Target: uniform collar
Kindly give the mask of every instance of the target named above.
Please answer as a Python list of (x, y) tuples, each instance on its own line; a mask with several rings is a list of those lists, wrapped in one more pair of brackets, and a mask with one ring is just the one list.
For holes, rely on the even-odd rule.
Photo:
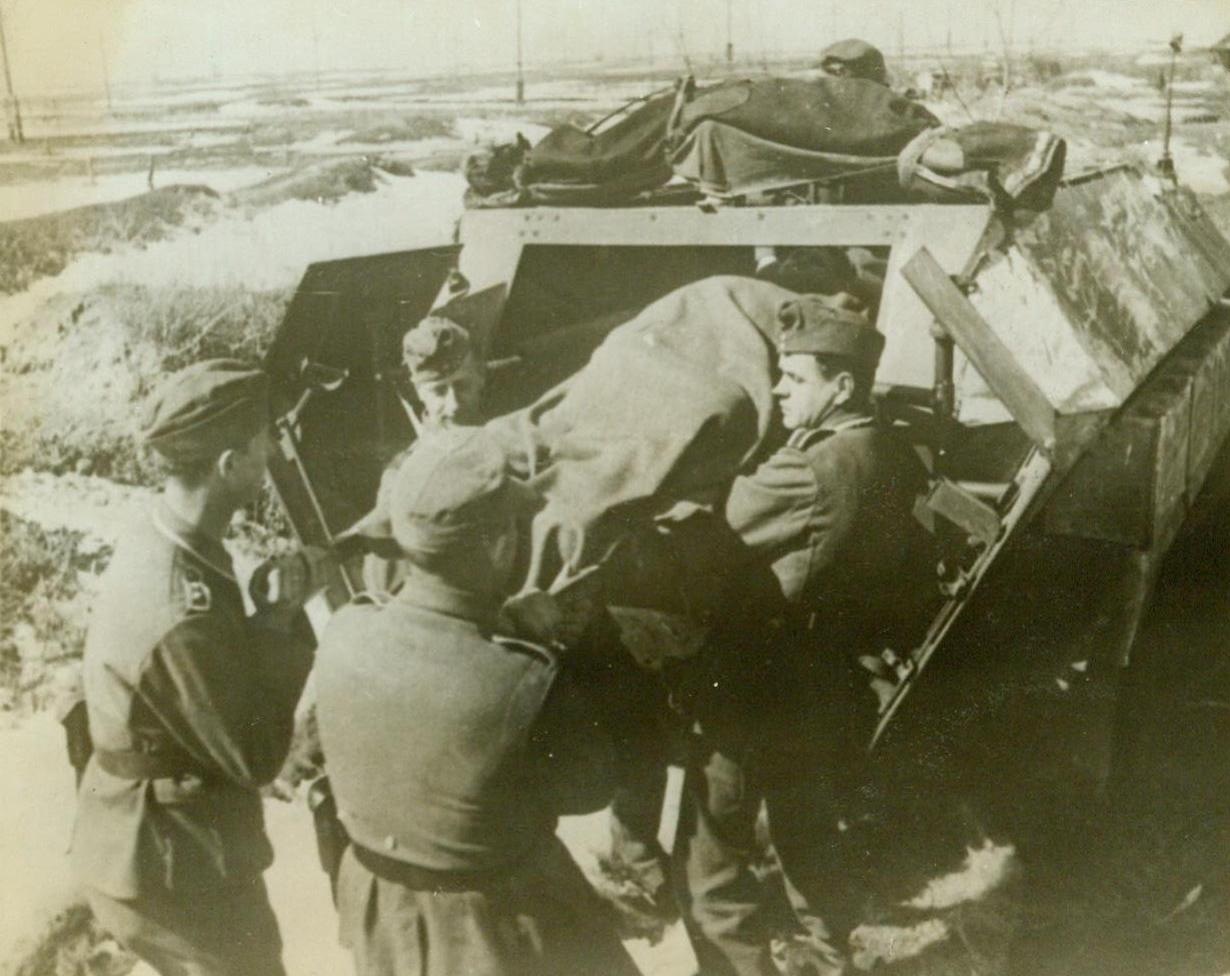
[(221, 542), (201, 532), (171, 509), (161, 496), (150, 513), (150, 520), (157, 532), (181, 550), (186, 551), (215, 572), (232, 581), (236, 579), (231, 559)]
[(875, 423), (875, 419), (870, 413), (840, 409), (824, 419), (817, 427), (800, 427), (791, 431), (786, 442), (789, 447), (803, 448), (838, 432), (865, 427)]
[(491, 630), (494, 625), (497, 609), (489, 599), (476, 594), (458, 589), (441, 581), (417, 576), (411, 573), (393, 599), (394, 602), (472, 622), (485, 630)]
[(835, 432), (869, 425), (874, 422), (873, 416), (865, 411), (838, 408), (821, 422), (818, 426), (818, 430), (829, 432)]

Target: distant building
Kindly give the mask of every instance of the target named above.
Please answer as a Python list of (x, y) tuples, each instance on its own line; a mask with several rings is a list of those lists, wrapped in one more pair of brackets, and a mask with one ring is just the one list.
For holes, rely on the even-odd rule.
[(1210, 48), (1214, 57), (1226, 70), (1230, 71), (1230, 34), (1228, 34)]

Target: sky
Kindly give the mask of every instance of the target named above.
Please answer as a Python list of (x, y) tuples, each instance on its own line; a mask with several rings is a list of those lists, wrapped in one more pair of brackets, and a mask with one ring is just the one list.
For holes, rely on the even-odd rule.
[[(21, 92), (101, 87), (105, 73), (113, 84), (180, 77), (229, 77), (239, 75), (397, 67), (410, 75), (441, 73), (457, 67), (511, 68), (516, 64), (516, 0), (0, 0), (15, 87)], [(719, 53), (726, 40), (728, 8), (736, 55), (757, 58), (761, 52), (812, 51), (839, 37), (860, 36), (882, 47), (890, 57), (902, 47), (942, 47), (950, 40), (955, 50), (1000, 49), (1002, 32), (1020, 50), (1057, 46), (1135, 48), (1163, 44), (1174, 32), (1184, 31), (1189, 44), (1209, 44), (1230, 31), (1229, 0), (744, 0), (521, 0), (524, 60), (529, 67), (561, 59), (591, 61), (651, 57), (662, 67), (682, 65), (683, 57)]]

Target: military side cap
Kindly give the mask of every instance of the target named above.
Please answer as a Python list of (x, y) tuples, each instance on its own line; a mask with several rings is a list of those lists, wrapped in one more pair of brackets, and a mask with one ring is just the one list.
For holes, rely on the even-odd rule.
[(843, 66), (847, 76), (875, 82), (882, 85), (888, 85), (888, 77), (884, 56), (876, 47), (862, 40), (852, 38), (836, 42), (825, 48), (821, 53), (820, 67), (828, 71), (833, 62)]
[(781, 354), (805, 354), (843, 357), (874, 367), (878, 364), (885, 342), (883, 335), (872, 326), (863, 312), (835, 306), (835, 302), (819, 295), (802, 295), (781, 303), (777, 312), (780, 327), (779, 350)]
[(394, 538), (406, 553), (436, 554), (459, 545), (489, 525), (504, 523), (510, 517), (536, 508), (540, 498), (531, 488), (511, 477), (505, 453), (485, 431), (473, 428), (444, 431), (416, 445), (396, 473), (388, 500)]
[(196, 363), (169, 376), (152, 398), (143, 432), (145, 443), (169, 460), (186, 461), (214, 458), (228, 448), (243, 446), (269, 422), (269, 380), (265, 372), (241, 361), (226, 359), (212, 359)]
[(455, 322), (442, 316), (428, 316), (407, 332), (403, 339), (403, 359), (409, 369), (412, 379), (417, 381), (442, 379), (458, 371), (464, 363), (471, 350), (470, 336), (466, 330)]

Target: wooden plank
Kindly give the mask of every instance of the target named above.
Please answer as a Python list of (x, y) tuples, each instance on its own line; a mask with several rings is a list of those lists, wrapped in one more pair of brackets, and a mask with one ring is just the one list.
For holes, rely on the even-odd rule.
[(1038, 447), (1049, 451), (1055, 445), (1055, 411), (1042, 392), (926, 248), (922, 247), (902, 268), (902, 273), (938, 321), (942, 324), (1025, 432)]
[(901, 266), (924, 244), (944, 269), (953, 274), (966, 273), (992, 218), (989, 210), (974, 220), (964, 218), (956, 220), (930, 212), (918, 214), (903, 223), (891, 246), (876, 326), (885, 336), (886, 344), (877, 369), (877, 380), (883, 383), (931, 388), (934, 383), (934, 341), (931, 335), (932, 315), (900, 273)]
[(868, 748), (873, 751), (923, 670), (941, 646), (991, 567), (1020, 527), (1027, 523), (1054, 483), (1051, 462), (1044, 452), (1033, 449), (1014, 475), (1015, 490), (1011, 491), (999, 516), (1001, 528), (993, 542), (980, 550), (974, 560), (962, 573), (933, 618), (922, 643), (910, 651), (909, 657), (894, 664), (895, 682), (892, 688), (881, 689), (886, 693), (881, 702), (880, 716)]
[(991, 545), (998, 536), (1001, 528), (999, 516), (995, 509), (948, 479), (941, 478), (936, 480), (927, 496), (925, 503), (928, 508), (960, 528), (970, 537), (985, 545)]

